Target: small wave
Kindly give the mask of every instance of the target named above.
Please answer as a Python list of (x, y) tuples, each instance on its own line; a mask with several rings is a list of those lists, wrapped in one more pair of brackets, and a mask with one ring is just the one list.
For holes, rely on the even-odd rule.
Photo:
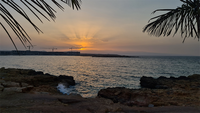
[(71, 87), (67, 88), (66, 86), (61, 83), (59, 83), (57, 87), (57, 88), (61, 93), (69, 95), (72, 91), (73, 89), (73, 87)]

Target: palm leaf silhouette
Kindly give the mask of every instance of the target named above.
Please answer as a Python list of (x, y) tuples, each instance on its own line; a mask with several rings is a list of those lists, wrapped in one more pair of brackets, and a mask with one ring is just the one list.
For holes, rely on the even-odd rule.
[[(61, 0), (58, 2), (55, 0), (49, 0), (48, 2), (44, 0), (22, 0), (18, 1), (10, 0), (1, 0), (0, 5), (0, 15), (2, 19), (0, 20), (0, 24), (1, 26), (5, 31), (8, 36), (12, 42), (16, 50), (17, 50), (17, 48), (10, 34), (5, 26), (2, 21), (6, 22), (9, 28), (10, 27), (14, 33), (19, 39), (24, 46), (26, 48), (25, 44), (28, 43), (32, 46), (30, 37), (23, 27), (20, 24), (14, 16), (13, 18), (13, 16), (7, 8), (11, 8), (15, 11), (20, 15), (26, 19), (34, 28), (38, 33), (42, 33), (42, 32), (32, 21), (30, 17), (29, 19), (30, 12), (28, 16), (27, 11), (26, 9), (26, 11), (22, 8), (25, 6), (36, 18), (40, 20), (40, 22), (43, 22), (41, 18), (42, 17), (49, 21), (52, 20), (54, 21), (56, 18), (56, 14), (55, 16), (56, 11), (54, 7), (56, 7), (57, 7), (62, 10), (64, 10), (64, 7), (60, 4), (67, 4), (74, 9), (76, 8), (78, 11), (80, 8), (80, 6), (81, 0)], [(53, 7), (54, 6), (49, 5), (50, 3), (51, 2), (56, 5)], [(24, 6), (20, 6), (19, 3), (20, 1), (23, 5)]]
[(172, 34), (173, 32), (173, 36), (180, 30), (181, 35), (184, 39), (183, 38), (183, 43), (187, 37), (194, 37), (199, 39), (200, 33), (200, 10), (199, 8), (200, 4), (199, 0), (181, 0), (179, 1), (183, 2), (182, 6), (175, 9), (159, 9), (154, 11), (153, 13), (157, 12), (158, 11), (168, 11), (167, 13), (154, 17), (149, 20), (150, 21), (155, 20), (144, 27), (143, 32), (147, 32), (151, 35), (157, 36), (158, 37), (162, 35), (164, 36), (168, 36)]

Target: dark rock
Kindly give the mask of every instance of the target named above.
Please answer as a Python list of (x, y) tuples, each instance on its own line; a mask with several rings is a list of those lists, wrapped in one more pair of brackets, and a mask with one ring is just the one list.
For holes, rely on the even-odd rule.
[(162, 76), (156, 79), (151, 77), (147, 77), (143, 76), (140, 80), (140, 84), (142, 88), (146, 88), (157, 89), (166, 89), (174, 87), (174, 85), (177, 85), (174, 83), (181, 82), (185, 82), (183, 81), (188, 82), (190, 80), (192, 79), (189, 79), (193, 77), (188, 78), (190, 77), (183, 76), (177, 77), (179, 78), (171, 77), (169, 78)]
[(178, 79), (172, 76), (170, 76), (170, 79), (174, 80)]
[[(60, 94), (60, 92), (57, 92), (59, 91), (55, 88), (57, 87), (53, 87), (49, 85), (41, 85), (37, 87), (33, 87), (30, 91), (32, 93), (37, 93), (50, 94)], [(31, 88), (31, 87), (30, 86), (30, 88)]]
[(149, 104), (149, 105), (147, 106), (151, 108), (155, 106), (153, 104)]
[(170, 88), (166, 85), (157, 85), (156, 84), (155, 89), (167, 89)]
[(30, 82), (27, 83), (30, 83), (32, 85), (38, 87), (36, 86), (45, 85), (49, 85), (56, 86), (58, 83), (59, 82), (56, 76), (48, 75), (34, 75), (36, 76), (32, 76), (30, 79), (26, 79)]
[[(144, 90), (146, 91), (140, 90), (136, 90), (132, 89), (122, 88), (116, 87), (118, 88), (113, 88), (101, 89), (98, 93), (98, 97), (102, 97), (104, 98), (111, 99), (114, 103), (118, 103), (118, 102), (125, 105), (132, 106), (148, 106), (154, 99), (154, 98), (148, 95), (148, 89)], [(117, 93), (118, 95), (115, 94)], [(119, 92), (121, 93), (118, 93)]]
[[(126, 100), (124, 99), (129, 99), (130, 98), (130, 94), (126, 93), (124, 93), (126, 91), (123, 91), (127, 89), (123, 87), (119, 88), (118, 86), (117, 88), (113, 88), (101, 89), (98, 93), (98, 97), (103, 97), (104, 98), (111, 99), (114, 103), (123, 102)], [(116, 95), (116, 93), (120, 92), (118, 91), (123, 92), (123, 94), (120, 95), (124, 98), (119, 98), (119, 95)]]
[(70, 85), (75, 85), (75, 81), (73, 77), (72, 76), (60, 75), (58, 78), (60, 82), (65, 83), (66, 82)]
[(5, 67), (1, 67), (0, 70), (5, 70)]
[(30, 86), (30, 85), (26, 83), (21, 83), (20, 81), (19, 85), (20, 83), (20, 87), (26, 87)]
[(200, 74), (192, 74), (194, 75), (189, 75), (188, 78), (192, 81), (200, 81)]
[[(39, 71), (37, 72), (33, 70), (27, 69), (16, 69), (8, 68), (10, 69), (1, 68), (0, 71), (0, 73), (4, 73), (2, 74), (0, 74), (0, 78), (4, 78), (2, 79), (0, 79), (0, 84), (4, 87), (8, 88), (8, 87), (27, 87), (32, 86), (34, 87), (33, 89), (37, 88), (35, 87), (45, 86), (49, 89), (51, 87), (56, 90), (47, 90), (51, 92), (57, 91), (56, 87), (59, 83), (63, 83), (64, 84), (68, 87), (70, 85), (75, 85), (75, 81), (73, 77), (72, 76), (68, 76), (62, 75), (58, 77), (59, 76), (55, 76), (48, 74), (44, 74), (44, 73)], [(24, 91), (21, 92), (26, 92), (30, 89), (33, 90), (30, 88), (26, 89), (23, 89)], [(16, 89), (11, 88), (9, 89), (5, 89), (8, 90), (14, 90)], [(44, 88), (39, 88), (41, 89), (41, 91), (46, 89)], [(22, 90), (19, 88), (17, 90)], [(2, 87), (1, 90), (3, 89)]]
[(30, 86), (26, 87), (22, 89), (22, 93), (26, 93), (31, 91), (34, 87), (33, 86)]
[(153, 77), (149, 77), (143, 76), (142, 78), (141, 76), (140, 83), (141, 87), (148, 88), (156, 88), (157, 83), (155, 79)]
[(17, 69), (20, 70), (20, 74), (27, 75), (33, 75), (37, 72), (35, 70), (29, 69)]
[(45, 75), (51, 75), (49, 73), (45, 73)]
[(13, 93), (17, 92), (18, 93), (22, 93), (25, 88), (26, 90), (26, 87), (7, 87), (9, 88), (5, 88), (4, 87), (3, 92), (9, 93)]
[[(173, 89), (150, 89), (146, 88), (136, 89), (118, 88), (113, 88), (101, 89), (98, 93), (98, 98), (106, 98), (111, 100), (115, 103), (118, 103), (129, 106), (134, 106), (147, 107), (150, 105), (151, 108), (152, 106), (152, 105), (156, 107), (159, 106), (169, 106), (173, 105), (178, 106), (183, 106), (190, 105), (188, 106), (195, 105), (199, 105), (200, 102), (199, 101), (199, 93), (196, 92), (199, 92), (200, 88), (195, 88), (197, 89), (191, 88), (193, 89), (188, 88), (186, 84), (185, 86), (181, 86), (185, 88), (178, 89), (177, 90), (175, 86)], [(181, 82), (177, 84), (182, 84), (182, 82)]]
[(40, 71), (38, 71), (33, 74), (35, 75), (44, 75), (44, 73)]
[(167, 79), (167, 77), (163, 76), (161, 76), (157, 79)]
[(68, 104), (72, 104), (76, 103), (81, 102), (80, 100), (70, 99), (64, 99), (58, 98), (58, 101), (62, 102), (60, 103)]
[(0, 90), (1, 92), (4, 88), (5, 87), (0, 84)]
[(185, 76), (181, 76), (177, 78), (180, 80), (189, 80), (189, 78)]
[(195, 105), (199, 105), (200, 101), (196, 98), (199, 98), (200, 82), (200, 76), (199, 74), (195, 74), (187, 77), (183, 76), (177, 77), (179, 78), (171, 77), (169, 78), (162, 76), (156, 79), (151, 77), (147, 77), (143, 76), (140, 80), (140, 83), (142, 88), (138, 89), (117, 88), (113, 88), (101, 89), (98, 93), (98, 97), (100, 97), (110, 99), (114, 102), (116, 103), (120, 102), (119, 103), (130, 106), (144, 106), (146, 107), (151, 106), (149, 107), (156, 106), (169, 106), (173, 105), (176, 106)]
[(9, 82), (11, 81), (2, 83), (2, 86), (7, 87), (20, 87), (20, 84), (15, 82)]

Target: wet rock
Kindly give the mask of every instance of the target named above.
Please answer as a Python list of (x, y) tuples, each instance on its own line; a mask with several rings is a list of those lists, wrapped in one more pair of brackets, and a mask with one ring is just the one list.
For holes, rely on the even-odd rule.
[(62, 82), (64, 83), (58, 83), (64, 85), (65, 88), (69, 88), (70, 85), (66, 82)]
[(7, 81), (9, 82), (5, 82), (1, 84), (5, 87), (20, 87), (20, 84), (15, 82)]
[[(67, 76), (63, 75), (59, 76), (55, 76), (48, 74), (44, 74), (43, 72), (39, 71), (37, 71), (29, 69), (19, 69), (7, 68), (9, 69), (4, 68), (0, 68), (0, 78), (4, 78), (2, 79), (0, 79), (0, 84), (5, 87), (7, 88), (10, 87), (29, 87), (25, 90), (24, 88), (24, 92), (26, 92), (30, 90), (36, 90), (36, 88), (40, 89), (40, 91), (45, 90), (45, 88), (41, 88), (41, 86), (48, 86), (46, 90), (52, 91), (54, 94), (56, 90), (58, 92), (56, 88), (59, 83), (63, 83), (64, 84), (68, 87), (71, 85), (75, 85), (75, 81), (73, 77), (71, 76)], [(31, 89), (30, 87), (28, 86), (32, 86), (35, 87)], [(7, 89), (5, 90), (10, 90), (8, 89)]]
[(36, 86), (43, 85), (48, 85), (57, 86), (58, 83), (63, 82), (63, 83), (66, 82), (70, 85), (75, 85), (75, 82), (72, 76), (69, 76), (61, 75), (58, 77), (59, 76), (55, 76), (48, 74), (44, 74), (44, 73), (39, 71), (37, 72), (33, 70), (25, 69), (16, 69), (8, 68), (10, 69), (1, 68), (0, 72), (2, 72), (6, 74), (6, 75), (3, 76), (5, 81), (10, 81), (19, 83), (22, 82), (20, 83), (25, 83)]
[(148, 77), (144, 76), (140, 79), (140, 83), (141, 87), (152, 88), (156, 88), (157, 83), (155, 79), (152, 77)]
[(59, 81), (63, 82), (61, 83), (65, 83), (65, 82), (69, 84), (70, 85), (75, 85), (75, 81), (73, 77), (71, 76), (61, 75), (58, 77)]

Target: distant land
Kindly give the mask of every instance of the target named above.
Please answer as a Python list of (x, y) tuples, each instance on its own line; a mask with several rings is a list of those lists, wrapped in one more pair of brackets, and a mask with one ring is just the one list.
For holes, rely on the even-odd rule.
[(19, 51), (14, 50), (10, 51), (0, 51), (0, 55), (4, 56), (7, 55), (50, 55), (65, 56), (84, 56), (99, 57), (120, 57), (133, 58), (137, 58), (140, 56), (129, 56), (125, 55), (111, 54), (97, 54), (83, 53), (78, 52), (80, 51), (75, 51), (59, 52), (55, 52), (39, 51), (28, 51), (30, 50), (23, 51)]

